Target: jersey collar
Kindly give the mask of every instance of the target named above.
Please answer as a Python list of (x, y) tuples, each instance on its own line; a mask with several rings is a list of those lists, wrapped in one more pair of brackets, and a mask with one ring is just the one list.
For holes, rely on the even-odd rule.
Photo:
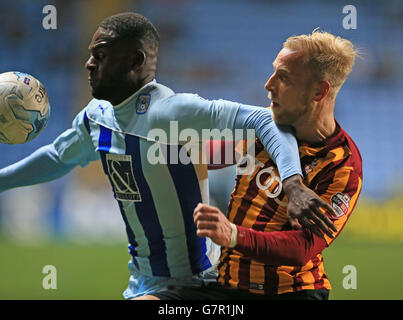
[(128, 103), (133, 100), (133, 98), (137, 96), (143, 89), (153, 84), (157, 83), (156, 79), (154, 78), (153, 80), (146, 84), (138, 90), (123, 101), (117, 105), (112, 107), (116, 110), (119, 109)]

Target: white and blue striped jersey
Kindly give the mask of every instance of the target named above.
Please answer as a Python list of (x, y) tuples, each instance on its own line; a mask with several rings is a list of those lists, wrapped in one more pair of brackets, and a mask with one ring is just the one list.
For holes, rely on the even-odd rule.
[[(173, 164), (169, 161), (171, 152), (180, 152), (183, 146), (167, 144), (166, 163), (151, 164), (148, 158), (148, 150), (158, 142), (147, 137), (151, 129), (160, 128), (169, 134), (169, 123), (165, 114), (169, 113), (173, 120), (178, 120), (179, 130), (190, 126), (200, 132), (204, 128), (209, 128), (210, 124), (206, 125), (206, 121), (212, 121), (205, 106), (208, 102), (195, 95), (187, 94), (174, 94), (171, 90), (162, 85), (152, 82), (118, 106), (113, 107), (110, 103), (94, 99), (75, 119), (73, 127), (83, 138), (87, 146), (80, 146), (85, 150), (93, 150), (93, 156), (89, 152), (84, 160), (90, 161), (96, 158), (98, 154), (102, 162), (104, 171), (112, 185), (114, 196), (118, 203), (126, 227), (130, 252), (133, 258), (133, 263), (141, 274), (152, 276), (176, 278), (195, 275), (213, 266), (217, 261), (220, 248), (209, 239), (197, 237), (195, 225), (193, 221), (193, 211), (197, 204), (209, 202), (207, 171), (207, 164), (183, 164), (179, 161)], [(221, 127), (227, 128), (232, 127), (238, 106), (234, 103), (227, 105), (223, 103), (222, 110), (216, 115)], [(176, 116), (169, 111), (172, 105), (182, 115)]]

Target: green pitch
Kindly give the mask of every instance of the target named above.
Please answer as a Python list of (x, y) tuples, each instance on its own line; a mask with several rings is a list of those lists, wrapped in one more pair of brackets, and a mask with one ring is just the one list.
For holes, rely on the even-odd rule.
[[(0, 242), (0, 253), (2, 257), (0, 264), (0, 299), (123, 299), (121, 294), (128, 284), (128, 270), (127, 265), (130, 256), (127, 252), (125, 244), (118, 246), (91, 246), (59, 244), (36, 247), (23, 247), (4, 242)], [(43, 281), (47, 274), (42, 273), (43, 267), (47, 265), (52, 265), (56, 267), (56, 279), (57, 289), (44, 290)]]
[[(333, 289), (330, 295), (330, 299), (356, 299), (403, 299), (403, 275), (402, 271), (403, 263), (403, 243), (379, 242), (366, 243), (341, 237), (340, 239), (336, 239), (332, 245), (324, 251), (323, 255), (325, 260), (325, 270), (330, 280)], [(350, 273), (343, 273), (343, 268), (347, 265), (351, 265), (355, 267), (357, 276), (356, 289), (345, 289), (343, 285), (343, 279)]]
[[(125, 289), (128, 279), (127, 263), (129, 259), (125, 244), (118, 246), (92, 246), (60, 244), (49, 245), (38, 247), (22, 247), (2, 241), (0, 245), (1, 262), (0, 267), (1, 280), (0, 285), (0, 299), (122, 299), (121, 293)], [(374, 243), (365, 243), (341, 237), (335, 241), (333, 245), (324, 251), (325, 263), (325, 269), (333, 287), (330, 299), (403, 299), (403, 252), (401, 243), (382, 242)], [(44, 290), (42, 283), (45, 276), (42, 272), (44, 265), (52, 265), (56, 267), (57, 273), (57, 289)], [(350, 264), (355, 267), (357, 276), (356, 289), (344, 289), (343, 284), (343, 279), (350, 274), (343, 274), (343, 267)]]

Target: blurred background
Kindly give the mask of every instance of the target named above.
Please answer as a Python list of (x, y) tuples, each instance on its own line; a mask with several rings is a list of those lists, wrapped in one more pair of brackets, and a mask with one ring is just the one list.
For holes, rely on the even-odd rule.
[[(5, 167), (27, 156), (39, 147), (49, 143), (70, 126), (74, 117), (91, 99), (84, 62), (89, 58), (88, 45), (100, 21), (106, 17), (122, 11), (137, 11), (150, 19), (160, 32), (161, 44), (157, 81), (179, 92), (193, 92), (209, 99), (226, 99), (254, 105), (268, 106), (269, 101), (263, 86), (272, 72), (272, 63), (286, 38), (292, 35), (312, 32), (316, 27), (349, 39), (361, 50), (362, 59), (358, 59), (352, 73), (339, 94), (336, 103), (336, 119), (357, 143), (363, 158), (364, 180), (361, 196), (354, 212), (339, 238), (325, 252), (325, 268), (333, 287), (330, 299), (403, 299), (403, 126), (403, 61), (403, 1), (347, 1), (249, 0), (197, 0), (34, 1), (14, 0), (0, 2), (0, 72), (23, 71), (36, 77), (46, 86), (51, 102), (51, 118), (47, 127), (37, 139), (23, 145), (0, 145), (0, 167)], [(78, 168), (63, 178), (50, 183), (7, 191), (0, 195), (0, 299), (120, 299), (128, 278), (127, 263), (129, 259), (123, 222), (106, 177), (100, 173), (100, 163), (93, 163), (85, 168)], [(212, 202), (225, 210), (234, 181), (234, 168), (211, 172), (210, 188)], [(42, 286), (44, 265), (54, 265), (57, 269), (57, 290), (45, 290)], [(47, 14), (42, 11), (45, 5), (54, 5), (57, 10), (57, 30), (44, 30), (42, 23)], [(343, 288), (343, 267), (351, 264), (357, 269), (357, 289)], [(357, 29), (344, 29), (343, 20), (347, 15), (342, 9), (352, 3), (357, 11)]]

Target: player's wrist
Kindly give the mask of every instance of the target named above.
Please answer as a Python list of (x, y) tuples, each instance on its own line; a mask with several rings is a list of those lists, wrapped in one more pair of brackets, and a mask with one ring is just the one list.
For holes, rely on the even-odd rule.
[(303, 186), (302, 177), (298, 174), (296, 174), (289, 177), (282, 181), (284, 192), (285, 192), (287, 196), (297, 189), (302, 187)]
[(228, 248), (234, 248), (237, 244), (238, 229), (237, 228), (233, 223), (230, 223), (231, 229), (230, 244), (229, 242)]

